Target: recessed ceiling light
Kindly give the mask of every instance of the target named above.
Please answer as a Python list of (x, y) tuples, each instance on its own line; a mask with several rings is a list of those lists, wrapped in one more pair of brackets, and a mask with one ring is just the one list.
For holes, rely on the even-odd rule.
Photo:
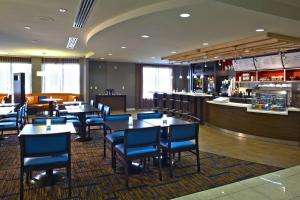
[(59, 11), (59, 12), (64, 13), (68, 11), (68, 10), (64, 8), (60, 8)]
[(257, 31), (255, 32), (264, 32), (265, 30), (261, 28), (259, 28), (255, 30)]
[(149, 38), (151, 36), (145, 35), (140, 36), (143, 38)]
[(219, 57), (217, 56), (213, 57), (216, 59)]
[(150, 57), (153, 59), (155, 59), (155, 57)]
[(184, 13), (180, 14), (180, 17), (185, 18), (191, 17), (190, 16), (190, 14), (188, 13)]
[(102, 57), (99, 59), (104, 60), (104, 58)]
[(112, 53), (107, 54), (110, 56), (112, 56)]
[(128, 47), (123, 46), (120, 48), (125, 49)]
[(32, 28), (29, 26), (24, 26), (24, 29), (29, 30)]
[(75, 46), (77, 42), (78, 38), (76, 37), (69, 37), (68, 42), (66, 48), (70, 49), (74, 49)]
[(173, 54), (174, 54), (178, 53), (175, 51), (170, 52)]
[(243, 51), (246, 53), (251, 52), (249, 51), (251, 50), (247, 49)]
[(202, 44), (205, 46), (210, 45), (206, 42)]

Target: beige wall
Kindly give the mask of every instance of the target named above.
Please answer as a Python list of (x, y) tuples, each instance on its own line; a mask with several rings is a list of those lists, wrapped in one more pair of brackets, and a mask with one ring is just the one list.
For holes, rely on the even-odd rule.
[(36, 76), (36, 72), (39, 71), (41, 71), (42, 59), (43, 58), (35, 57), (31, 59), (32, 65), (32, 93), (42, 92), (41, 91), (41, 78), (43, 77), (40, 77)]

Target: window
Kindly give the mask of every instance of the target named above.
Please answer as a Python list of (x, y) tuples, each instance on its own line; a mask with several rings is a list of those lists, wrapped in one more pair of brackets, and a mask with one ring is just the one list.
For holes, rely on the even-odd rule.
[(27, 63), (9, 62), (0, 62), (0, 93), (9, 94), (11, 94), (13, 89), (13, 73), (25, 73), (25, 93), (31, 93), (32, 89), (32, 67), (31, 63)]
[(172, 68), (166, 67), (152, 67), (144, 66), (143, 69), (143, 98), (146, 99), (152, 99), (153, 97), (153, 93), (156, 92), (172, 92), (172, 80), (171, 78), (173, 73)]
[(42, 89), (44, 93), (72, 93), (79, 94), (80, 92), (80, 65), (77, 63), (45, 63), (42, 68), (45, 73), (42, 84)]

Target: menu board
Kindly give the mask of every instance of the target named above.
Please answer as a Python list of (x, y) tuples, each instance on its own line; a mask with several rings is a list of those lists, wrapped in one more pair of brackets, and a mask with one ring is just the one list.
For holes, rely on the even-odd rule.
[(253, 58), (246, 58), (248, 59), (244, 59), (234, 60), (233, 62), (233, 66), (235, 71), (250, 71), (255, 70), (254, 61), (253, 63)]
[(282, 61), (281, 60), (281, 56), (279, 55), (270, 55), (272, 56), (268, 56), (258, 57), (254, 59), (256, 68), (259, 70), (264, 69), (283, 69)]
[(295, 52), (293, 53), (289, 53), (285, 54), (283, 61), (284, 63), (284, 67), (287, 68), (300, 68), (300, 52)]

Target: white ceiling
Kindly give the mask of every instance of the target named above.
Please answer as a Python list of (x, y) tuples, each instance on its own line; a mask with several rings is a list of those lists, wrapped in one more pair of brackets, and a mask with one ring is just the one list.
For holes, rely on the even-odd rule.
[[(114, 61), (164, 63), (159, 57), (169, 55), (173, 51), (180, 52), (201, 47), (203, 42), (208, 42), (210, 45), (256, 35), (255, 28), (264, 28), (266, 31), (300, 37), (300, 0), (253, 0), (249, 1), (233, 0), (97, 0), (91, 12), (85, 25), (81, 30), (72, 27), (81, 0), (1, 0), (0, 13), (0, 56), (33, 56), (66, 57), (83, 57), (90, 52), (91, 58), (98, 59), (102, 57), (106, 60)], [(74, 50), (66, 50), (68, 36), (75, 36), (79, 38), (78, 42)], [(179, 13), (190, 13), (191, 17), (186, 19), (180, 18)], [(69, 11), (63, 14), (58, 11), (59, 8), (65, 8)], [(139, 37), (145, 33), (151, 37), (146, 39)], [(26, 30), (23, 26), (31, 26), (32, 30)], [(47, 21), (39, 18), (43, 17), (51, 18)], [(121, 46), (126, 46), (126, 49), (121, 49)]]

